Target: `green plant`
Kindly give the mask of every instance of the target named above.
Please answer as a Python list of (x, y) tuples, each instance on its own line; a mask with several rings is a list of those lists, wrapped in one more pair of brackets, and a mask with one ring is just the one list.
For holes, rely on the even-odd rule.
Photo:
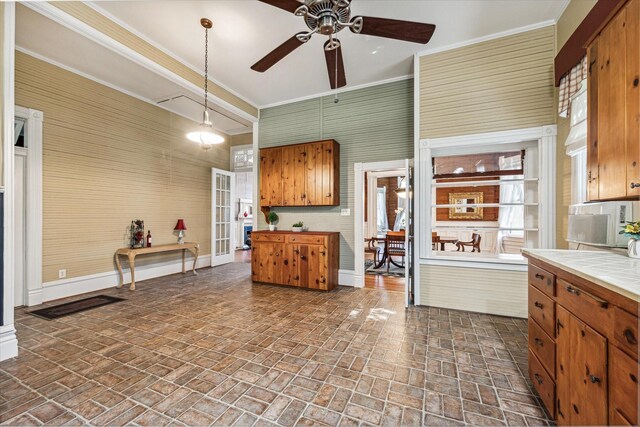
[(640, 240), (640, 221), (637, 221), (633, 222), (627, 222), (627, 223), (619, 233), (620, 234), (635, 240)]
[(295, 223), (291, 226), (294, 227), (300, 227), (300, 228), (304, 226), (302, 225), (304, 225), (302, 221), (300, 221)]
[(270, 211), (267, 216), (267, 221), (268, 219), (269, 224), (274, 224), (278, 222), (279, 218), (276, 212), (274, 211)]

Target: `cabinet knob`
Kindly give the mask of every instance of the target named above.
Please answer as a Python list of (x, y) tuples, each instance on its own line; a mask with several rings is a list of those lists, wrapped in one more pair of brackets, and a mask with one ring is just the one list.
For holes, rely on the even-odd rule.
[(324, 251), (320, 251), (319, 253), (324, 256), (326, 256), (326, 251), (322, 250)]
[(544, 276), (542, 274), (536, 273), (535, 276), (536, 279), (543, 280), (544, 278)]
[(637, 183), (631, 182), (630, 187), (631, 189), (640, 188), (640, 182)]
[(545, 306), (543, 304), (537, 301), (535, 303), (534, 301), (534, 306), (541, 309)]
[(632, 330), (628, 328), (626, 328), (623, 332), (623, 334), (626, 339), (629, 343), (633, 345), (637, 344), (637, 340), (634, 335)]
[(541, 384), (543, 383), (543, 379), (539, 374), (535, 373), (534, 376), (535, 380), (539, 383), (537, 384)]
[(320, 281), (320, 283), (326, 283), (326, 278), (322, 278)]
[(591, 383), (599, 383), (601, 382), (600, 378), (597, 377), (593, 375), (589, 375), (589, 380), (590, 378)]
[(306, 256), (302, 255), (300, 257), (301, 260), (305, 260), (308, 258)]
[(534, 339), (535, 344), (541, 347), (544, 345), (543, 341), (541, 339), (537, 338)]

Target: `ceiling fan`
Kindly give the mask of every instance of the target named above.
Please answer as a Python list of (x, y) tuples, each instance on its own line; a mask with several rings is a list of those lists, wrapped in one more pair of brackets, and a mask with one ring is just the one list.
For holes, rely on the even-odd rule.
[(369, 35), (425, 44), (429, 41), (435, 30), (435, 25), (423, 23), (383, 18), (360, 16), (351, 17), (351, 0), (258, 0), (287, 11), (304, 18), (306, 24), (310, 31), (297, 33), (276, 48), (251, 67), (255, 71), (264, 72), (302, 45), (308, 42), (315, 33), (329, 36), (324, 45), (324, 49), (331, 89), (336, 89), (346, 85), (346, 78), (340, 41), (336, 38), (336, 34), (345, 28), (349, 28), (353, 33)]

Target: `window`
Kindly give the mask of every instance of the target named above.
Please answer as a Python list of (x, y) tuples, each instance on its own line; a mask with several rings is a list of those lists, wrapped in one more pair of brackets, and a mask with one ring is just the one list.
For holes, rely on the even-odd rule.
[[(526, 262), (521, 253), (522, 248), (552, 248), (555, 237), (554, 204), (555, 142), (555, 126), (514, 131), (427, 140), (421, 141), (420, 168), (421, 180), (418, 199), (420, 228), (426, 231), (420, 239), (420, 257), (435, 262), (483, 262), (507, 264), (522, 264)], [(546, 175), (541, 178), (542, 169)]]
[(231, 168), (233, 171), (252, 170), (254, 161), (253, 150), (252, 146), (248, 145), (246, 146), (239, 146), (231, 148)]

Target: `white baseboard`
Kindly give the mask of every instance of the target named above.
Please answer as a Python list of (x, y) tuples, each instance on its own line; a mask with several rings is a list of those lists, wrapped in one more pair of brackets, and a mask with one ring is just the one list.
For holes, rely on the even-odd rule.
[(340, 269), (339, 272), (339, 282), (338, 280), (339, 285), (343, 286), (362, 287), (362, 277), (356, 274), (355, 270), (346, 270)]
[(13, 325), (7, 325), (3, 326), (0, 326), (0, 361), (6, 360), (18, 356), (18, 343), (16, 335), (16, 331)]
[[(90, 275), (53, 281), (44, 283), (42, 289), (34, 290), (29, 291), (29, 305), (34, 305), (31, 301), (40, 303), (81, 294), (113, 287), (119, 285), (119, 276), (117, 271), (113, 271)], [(173, 261), (156, 264), (136, 267), (136, 282), (172, 274), (178, 273), (182, 271), (182, 261)], [(211, 255), (201, 255), (196, 264), (196, 268), (210, 267), (211, 263)], [(124, 281), (125, 285), (131, 283), (131, 275), (127, 268), (123, 264), (124, 274)], [(191, 266), (192, 261), (187, 260), (187, 272)]]

